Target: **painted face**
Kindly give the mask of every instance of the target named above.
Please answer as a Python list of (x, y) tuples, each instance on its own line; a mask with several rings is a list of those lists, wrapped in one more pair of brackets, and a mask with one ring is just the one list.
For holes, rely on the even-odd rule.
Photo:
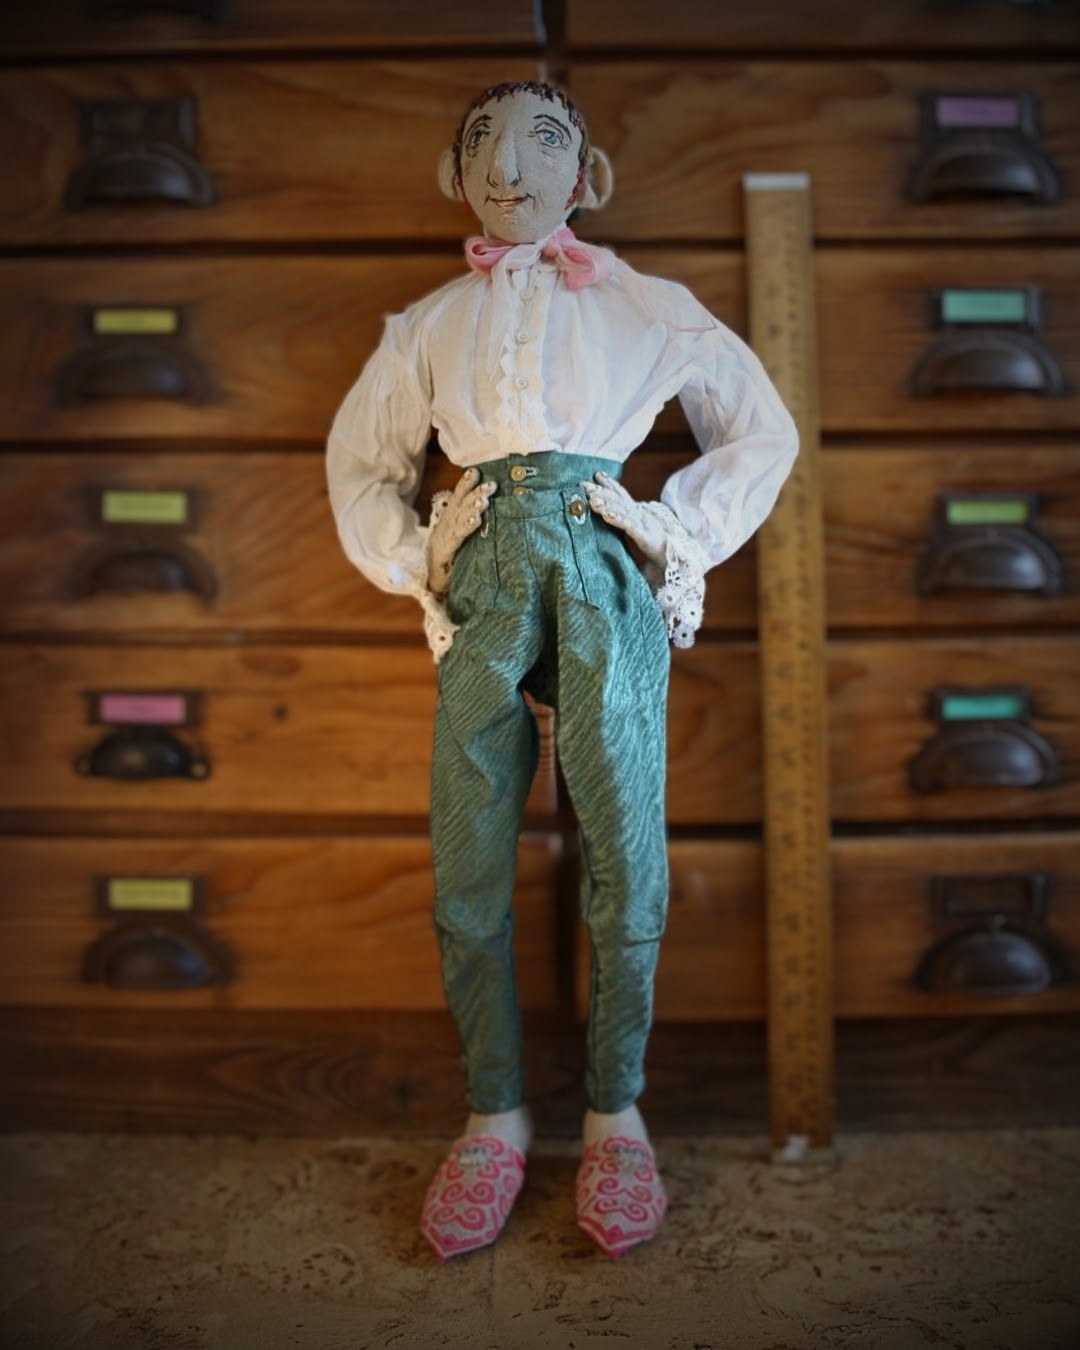
[(489, 101), (470, 114), (461, 139), (461, 183), (466, 199), (490, 237), (513, 243), (536, 242), (564, 224), (574, 204), (573, 198), (579, 177), (580, 130), (573, 126), (563, 106), (526, 90)]

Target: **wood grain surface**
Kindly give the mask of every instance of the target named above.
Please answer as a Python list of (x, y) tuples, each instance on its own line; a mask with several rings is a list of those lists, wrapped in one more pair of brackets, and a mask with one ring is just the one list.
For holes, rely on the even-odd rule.
[[(834, 838), (830, 848), (835, 938), (835, 1007), (839, 1017), (905, 1017), (1040, 1013), (1080, 1009), (1080, 843), (1075, 834), (1023, 834), (1003, 832), (992, 837), (954, 834), (934, 837)], [(671, 900), (657, 976), (656, 1017), (663, 1021), (724, 1020), (764, 1016), (766, 1002), (761, 847), (751, 842), (681, 841), (671, 844)], [(934, 908), (932, 886), (933, 878), (1022, 876), (1038, 872), (1047, 875), (1049, 903), (1045, 921), (1030, 915), (1031, 931), (1061, 945), (1069, 963), (1070, 980), (1028, 995), (980, 995), (923, 990), (913, 978), (925, 953), (945, 936), (990, 919), (941, 919)], [(582, 931), (577, 966), (577, 1009), (583, 1016), (588, 997), (588, 941)]]
[[(341, 812), (353, 817), (390, 816), (427, 817), (429, 795), (430, 749), (436, 687), (433, 662), (426, 648), (293, 646), (224, 648), (120, 646), (7, 646), (0, 649), (5, 691), (4, 764), (0, 782), (0, 802), (20, 810), (37, 809), (283, 812), (310, 816)], [(176, 733), (186, 744), (203, 748), (211, 764), (208, 778), (127, 781), (79, 775), (72, 766), (76, 757), (97, 747), (109, 728), (87, 724), (87, 690), (201, 690), (202, 724)], [(554, 811), (554, 771), (551, 765), (536, 778), (529, 809), (537, 814)]]
[[(231, 647), (46, 645), (6, 644), (0, 649), (4, 761), (0, 784), (0, 810), (95, 813), (150, 811), (356, 818), (387, 815), (421, 819), (427, 815), (435, 677), (429, 653), (421, 647), (292, 645)], [(1074, 677), (1080, 650), (1076, 637), (1000, 637), (832, 641), (828, 650), (831, 814), (838, 821), (1050, 820), (1080, 816), (1080, 687)], [(762, 818), (756, 651), (752, 642), (703, 643), (674, 655), (668, 723), (668, 815), (672, 824), (752, 823)], [(910, 761), (938, 730), (929, 706), (937, 685), (977, 691), (1002, 685), (1031, 687), (1033, 729), (1047, 739), (1060, 761), (1056, 781), (1036, 787), (980, 787), (918, 793), (909, 784)], [(181, 740), (204, 748), (212, 768), (207, 779), (131, 782), (79, 775), (72, 763), (100, 743), (107, 729), (86, 724), (88, 690), (201, 692), (203, 723), (178, 733)], [(554, 766), (546, 762), (534, 785), (531, 807), (536, 816), (555, 810)]]
[(745, 6), (718, 5), (714, 0), (672, 0), (661, 6), (650, 0), (566, 0), (567, 34), (572, 46), (606, 48), (679, 49), (691, 51), (756, 49), (792, 53), (834, 48), (850, 53), (885, 50), (1011, 52), (1019, 48), (1059, 55), (1080, 48), (1080, 14), (1068, 3), (1049, 5), (1003, 4), (982, 0), (969, 4), (927, 4), (922, 0), (877, 0), (873, 5), (854, 5), (848, 0), (824, 0), (809, 7), (800, 0), (764, 0)]
[(108, 53), (193, 52), (253, 48), (288, 50), (295, 47), (330, 50), (343, 49), (534, 45), (543, 39), (532, 0), (464, 0), (453, 5), (433, 7), (424, 0), (368, 0), (361, 6), (350, 0), (321, 0), (315, 5), (302, 0), (228, 0), (222, 22), (147, 6), (146, 14), (104, 14), (105, 4), (89, 6), (78, 0), (44, 0), (31, 6), (21, 5), (4, 20), (0, 49), (5, 54), (85, 57)]
[[(0, 261), (0, 436), (30, 441), (181, 437), (258, 437), (267, 444), (306, 439), (322, 443), (337, 408), (379, 339), (384, 312), (400, 309), (463, 271), (458, 256), (415, 255), (391, 258), (297, 257), (179, 260), (135, 258), (124, 261), (39, 259)], [(1075, 249), (1047, 248), (1038, 253), (971, 247), (963, 249), (850, 249), (820, 253), (816, 259), (824, 430), (828, 432), (981, 432), (1066, 431), (1080, 428), (1080, 270)], [(912, 371), (938, 333), (933, 326), (932, 290), (942, 287), (1008, 287), (1041, 286), (1046, 329), (1038, 338), (1063, 369), (1066, 392), (1053, 397), (1028, 392), (983, 390), (914, 397)], [(58, 407), (58, 389), (66, 362), (101, 341), (85, 335), (87, 305), (188, 306), (177, 342), (205, 373), (210, 393), (202, 405), (176, 398), (112, 397)], [(727, 325), (745, 332), (745, 298), (741, 256), (730, 251), (632, 249), (625, 256), (641, 271), (683, 282)], [(657, 420), (659, 431), (677, 432), (687, 424), (674, 403)]]
[[(446, 1007), (431, 908), (433, 892), (430, 841), (425, 837), (338, 839), (277, 838), (179, 841), (168, 839), (5, 839), (0, 842), (7, 882), (0, 903), (0, 979), (7, 1004), (97, 1008), (330, 1009), (434, 1010)], [(174, 991), (121, 989), (82, 980), (82, 964), (88, 948), (115, 925), (96, 910), (95, 879), (107, 876), (186, 876), (202, 878), (206, 897), (204, 912), (190, 921), (228, 946), (235, 967), (231, 980), (219, 986)], [(560, 847), (558, 837), (526, 834), (520, 840), (515, 895), (515, 950), (522, 1007), (553, 1010), (557, 1001), (556, 941), (557, 875)]]
[[(1080, 201), (1070, 189), (1080, 169), (1077, 109), (1080, 104), (1080, 70), (1074, 65), (846, 61), (786, 63), (575, 63), (570, 72), (571, 87), (587, 118), (592, 139), (612, 156), (616, 191), (605, 211), (582, 218), (581, 233), (620, 240), (738, 240), (744, 236), (741, 177), (750, 172), (808, 172), (813, 182), (814, 232), (817, 240), (1048, 238), (1075, 240), (1080, 230)], [(1028, 93), (1038, 102), (1039, 133), (1035, 144), (1056, 168), (1063, 191), (1056, 205), (993, 192), (936, 201), (913, 203), (908, 188), (923, 153), (921, 96), (928, 91), (967, 97)]]
[[(411, 600), (382, 593), (352, 568), (339, 545), (326, 495), (323, 453), (266, 453), (255, 451), (181, 453), (149, 449), (138, 452), (6, 454), (0, 464), (0, 529), (6, 541), (0, 557), (0, 630), (12, 634), (57, 633), (125, 636), (138, 640), (198, 634), (200, 641), (245, 632), (330, 639), (367, 635), (422, 642), (419, 610)], [(1032, 627), (1074, 624), (1080, 619), (1080, 466), (1073, 450), (1018, 438), (998, 447), (937, 445), (830, 447), (821, 458), (825, 491), (827, 604), (830, 629)], [(916, 588), (916, 570), (934, 540), (936, 500), (942, 492), (1034, 494), (1039, 504), (1033, 529), (1052, 546), (1064, 569), (1063, 593), (951, 588), (920, 596)], [(133, 491), (180, 489), (190, 492), (195, 518), (190, 530), (105, 527), (93, 513), (94, 492), (104, 487)], [(753, 543), (708, 575), (704, 633), (747, 632), (756, 626)], [(191, 578), (194, 557), (211, 568), (219, 590), (209, 601), (193, 590), (112, 590), (106, 562), (157, 550), (179, 559)], [(656, 499), (670, 474), (697, 455), (691, 446), (655, 443), (630, 457), (622, 481), (639, 499)], [(422, 516), (434, 491), (454, 484), (459, 473), (433, 445), (417, 505)], [(77, 594), (78, 582), (89, 575), (101, 578), (92, 594)]]
[[(215, 62), (71, 65), (48, 69), (0, 71), (0, 155), (8, 167), (8, 188), (0, 205), (0, 244), (116, 244), (122, 242), (316, 243), (325, 241), (461, 239), (476, 226), (469, 208), (444, 198), (437, 185), (435, 168), (441, 151), (451, 144), (463, 112), (477, 92), (501, 80), (536, 78), (536, 63), (490, 59), (485, 61)], [(213, 204), (195, 209), (182, 201), (92, 202), (75, 211), (65, 206), (65, 191), (74, 172), (95, 159), (92, 148), (80, 143), (80, 105), (84, 100), (191, 99), (195, 104), (196, 134), (191, 154), (212, 183)]]

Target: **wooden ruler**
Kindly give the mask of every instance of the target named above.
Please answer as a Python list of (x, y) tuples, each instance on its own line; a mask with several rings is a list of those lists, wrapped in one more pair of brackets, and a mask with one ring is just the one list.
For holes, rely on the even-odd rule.
[(828, 1148), (832, 1141), (834, 1081), (832, 944), (827, 758), (822, 497), (819, 478), (819, 410), (810, 182), (806, 174), (748, 174), (744, 178), (751, 345), (768, 372), (800, 429), (800, 453), (776, 506), (757, 536), (765, 815), (765, 856), (771, 1135), (776, 1161), (799, 1161), (813, 1148)]

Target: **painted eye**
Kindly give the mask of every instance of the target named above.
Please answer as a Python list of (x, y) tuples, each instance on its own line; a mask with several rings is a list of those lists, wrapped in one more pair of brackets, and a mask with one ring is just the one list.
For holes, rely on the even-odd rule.
[(465, 146), (467, 152), (472, 153), (476, 152), (485, 137), (487, 133), (487, 128), (483, 126), (478, 126), (471, 131), (466, 139)]
[(539, 141), (544, 145), (551, 148), (559, 148), (562, 144), (562, 139), (558, 132), (550, 128), (542, 128), (536, 133)]

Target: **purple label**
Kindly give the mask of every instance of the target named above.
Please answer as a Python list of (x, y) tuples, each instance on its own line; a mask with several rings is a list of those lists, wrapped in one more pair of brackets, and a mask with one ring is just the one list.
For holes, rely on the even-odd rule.
[(1015, 96), (978, 97), (972, 96), (941, 96), (935, 99), (935, 120), (938, 127), (944, 129), (971, 128), (1005, 129), (1014, 130), (1019, 129), (1021, 124), (1020, 99)]
[(107, 693), (100, 696), (98, 706), (98, 716), (102, 722), (126, 724), (184, 724), (187, 720), (187, 701), (185, 696), (177, 694), (143, 694)]

